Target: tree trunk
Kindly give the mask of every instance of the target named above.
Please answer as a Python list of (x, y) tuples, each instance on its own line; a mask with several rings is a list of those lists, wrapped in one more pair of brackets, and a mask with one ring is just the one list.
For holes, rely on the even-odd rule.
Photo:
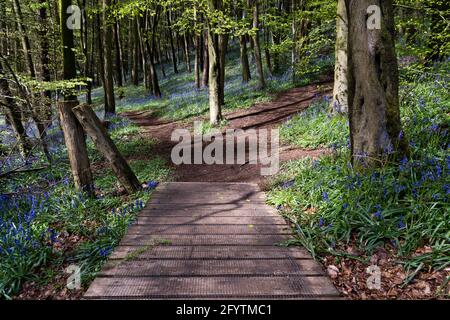
[(250, 81), (251, 77), (247, 49), (247, 44), (246, 37), (247, 36), (244, 35), (240, 36), (240, 60), (241, 64), (242, 80), (243, 83), (247, 83)]
[(108, 103), (105, 103), (105, 114), (116, 114), (114, 91), (113, 69), (112, 56), (112, 49), (113, 31), (111, 23), (109, 21), (108, 13), (111, 6), (111, 0), (103, 0), (103, 30), (104, 34), (103, 38), (104, 58), (104, 79), (105, 77), (104, 85), (106, 94), (105, 99)]
[(119, 23), (116, 19), (114, 26), (114, 32), (115, 50), (115, 57), (116, 63), (115, 62), (116, 73), (116, 78), (118, 87), (123, 87), (124, 83), (123, 75), (124, 75), (123, 61), (123, 57), (121, 45), (120, 28)]
[(171, 14), (169, 10), (167, 13), (167, 24), (168, 28), (169, 38), (171, 49), (172, 56), (173, 70), (176, 75), (178, 73), (177, 62), (176, 52), (174, 44), (173, 34), (171, 24)]
[[(58, 109), (60, 117), (60, 122), (63, 129), (65, 141), (67, 148), (73, 176), (76, 188), (89, 194), (93, 194), (93, 182), (83, 129), (72, 112), (72, 110), (79, 102), (69, 99), (76, 98), (71, 94), (66, 94), (65, 101), (58, 104)], [(71, 4), (71, 0), (59, 0), (59, 8), (61, 35), (61, 41), (63, 49), (63, 68), (64, 80), (70, 80), (76, 77), (73, 31), (67, 27), (66, 21), (69, 19), (69, 14), (67, 14), (67, 9)]]
[[(407, 153), (407, 143), (401, 132), (398, 90), (398, 68), (394, 42), (394, 12), (391, 0), (346, 0), (349, 23), (349, 111), (352, 161), (355, 166), (360, 168), (373, 165), (379, 165), (386, 156), (393, 154), (399, 157)], [(381, 29), (369, 29), (367, 23), (368, 18), (367, 11), (368, 7), (374, 4), (378, 5), (381, 9), (382, 17)]]
[[(264, 41), (265, 43), (264, 48), (266, 64), (270, 75), (272, 75), (274, 71), (272, 64), (269, 47), (270, 47), (270, 32), (268, 28), (265, 28), (264, 31)], [(274, 64), (277, 70), (279, 68), (279, 64), (277, 62), (275, 58), (274, 59)]]
[(261, 90), (265, 88), (265, 81), (262, 62), (261, 55), (261, 51), (259, 38), (260, 34), (259, 29), (259, 8), (257, 0), (248, 0), (252, 3), (253, 9), (253, 28), (256, 30), (254, 36), (253, 35), (254, 53), (256, 66), (258, 78), (258, 85), (256, 89)]
[(348, 111), (348, 55), (347, 51), (348, 45), (348, 21), (345, 0), (338, 0), (337, 19), (337, 30), (335, 52), (335, 68), (333, 98), (330, 107), (331, 113), (342, 113), (346, 114)]
[(92, 108), (87, 105), (80, 105), (73, 109), (73, 112), (81, 125), (91, 138), (96, 147), (110, 165), (119, 180), (128, 193), (132, 193), (139, 190), (141, 186), (137, 178), (123, 156), (122, 156), (99, 119), (98, 118)]
[(204, 56), (203, 68), (202, 75), (202, 86), (204, 87), (208, 87), (209, 83), (209, 52), (208, 35), (209, 34), (205, 33), (204, 40), (204, 46), (203, 48), (204, 52), (203, 56)]
[[(208, 41), (209, 63), (209, 97), (210, 119), (210, 123), (217, 126), (222, 119), (221, 108), (221, 69), (220, 61), (221, 59), (220, 50), (219, 35), (215, 34), (210, 21), (208, 22)], [(212, 12), (218, 10), (221, 6), (221, 0), (209, 0), (208, 3), (209, 10)]]
[(220, 91), (219, 89), (220, 95), (220, 102), (221, 106), (225, 106), (225, 99), (224, 95), (225, 93), (224, 89), (225, 85), (225, 73), (226, 59), (226, 55), (228, 44), (228, 38), (229, 38), (227, 34), (224, 34), (219, 36), (219, 43), (220, 65)]
[(187, 34), (184, 34), (183, 39), (183, 46), (185, 59), (186, 67), (187, 72), (190, 73), (192, 72), (190, 60), (189, 47), (188, 37)]
[(90, 168), (90, 163), (87, 152), (85, 134), (82, 127), (74, 115), (73, 110), (78, 104), (78, 101), (66, 101), (58, 103), (58, 107), (61, 125), (63, 129), (65, 139), (65, 143), (67, 147), (70, 162), (75, 185), (78, 190), (92, 194), (93, 190), (93, 180)]
[(138, 35), (138, 25), (137, 21), (138, 17), (134, 18), (130, 18), (130, 29), (131, 35), (130, 39), (131, 43), (131, 50), (132, 54), (131, 58), (131, 80), (133, 85), (138, 86), (139, 84), (139, 45), (138, 40), (139, 42)]

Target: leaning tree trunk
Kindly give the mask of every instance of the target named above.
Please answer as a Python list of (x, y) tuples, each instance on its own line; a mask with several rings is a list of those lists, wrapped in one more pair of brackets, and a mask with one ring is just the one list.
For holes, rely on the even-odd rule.
[(338, 3), (336, 27), (337, 28), (335, 52), (335, 66), (333, 98), (330, 107), (331, 113), (348, 113), (348, 82), (347, 78), (348, 68), (348, 56), (347, 52), (348, 46), (348, 21), (345, 0), (339, 0)]
[[(394, 14), (391, 0), (346, 0), (347, 10), (349, 16), (349, 113), (352, 161), (357, 167), (362, 167), (380, 164), (386, 156), (392, 154), (401, 155), (407, 152), (407, 144), (404, 137), (400, 136), (401, 128), (398, 91), (398, 66), (394, 43)], [(369, 27), (372, 18), (376, 19), (376, 16), (369, 16), (368, 22), (368, 7), (375, 4), (381, 9), (381, 29)]]
[(114, 87), (113, 72), (112, 53), (112, 49), (113, 31), (111, 23), (110, 24), (108, 14), (111, 4), (111, 0), (103, 0), (103, 29), (104, 33), (103, 37), (104, 61), (104, 90), (106, 95), (105, 98), (105, 114), (115, 114), (116, 110), (115, 106)]
[(73, 109), (73, 112), (81, 125), (91, 138), (96, 147), (104, 157), (111, 167), (119, 180), (128, 193), (133, 193), (141, 188), (139, 181), (126, 161), (117, 148), (99, 119), (98, 118), (92, 108), (87, 105), (80, 105)]

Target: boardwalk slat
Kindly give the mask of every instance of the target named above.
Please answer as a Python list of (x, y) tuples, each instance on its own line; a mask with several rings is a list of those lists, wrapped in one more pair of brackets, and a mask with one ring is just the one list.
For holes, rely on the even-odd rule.
[(144, 225), (140, 224), (138, 225), (134, 225), (128, 229), (128, 234), (152, 234), (156, 235), (163, 234), (193, 234), (197, 235), (208, 234), (228, 235), (235, 234), (259, 234), (263, 235), (280, 234), (292, 234), (292, 229), (285, 225), (159, 225), (155, 224), (151, 225)]
[(260, 216), (262, 217), (254, 216), (228, 217), (212, 217), (208, 216), (198, 217), (183, 217), (161, 216), (151, 217), (147, 216), (137, 218), (136, 224), (153, 224), (178, 225), (189, 224), (204, 225), (215, 224), (242, 225), (286, 225), (285, 220), (279, 216)]
[(170, 235), (164, 234), (162, 235), (128, 234), (121, 241), (121, 245), (133, 245), (131, 244), (151, 245), (154, 243), (166, 243), (169, 245), (248, 245), (265, 245), (272, 246), (283, 242), (289, 239), (289, 236), (278, 234), (280, 235)]
[(146, 246), (134, 245), (132, 246), (120, 245), (113, 253), (110, 259), (125, 259), (131, 256), (136, 260), (143, 259), (206, 259), (210, 260), (215, 259), (279, 259), (279, 260), (292, 258), (295, 259), (311, 259), (310, 255), (304, 248), (297, 248), (273, 246), (229, 246), (225, 245), (209, 246)]
[(267, 276), (282, 275), (296, 275), (301, 276), (322, 275), (322, 270), (314, 260), (303, 260), (287, 259), (283, 260), (273, 259), (267, 259), (262, 262), (259, 260), (235, 260), (231, 259), (227, 260), (195, 260), (187, 259), (185, 260), (142, 260), (138, 261), (118, 260), (108, 262), (99, 275), (102, 276), (152, 277), (169, 276), (219, 276), (230, 275), (234, 276), (251, 275)]

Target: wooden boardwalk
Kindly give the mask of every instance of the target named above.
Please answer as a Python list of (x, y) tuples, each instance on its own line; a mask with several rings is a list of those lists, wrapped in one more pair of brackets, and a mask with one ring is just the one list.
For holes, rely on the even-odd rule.
[(288, 299), (339, 299), (339, 294), (320, 267), (303, 248), (283, 247), (278, 245), (290, 238), (290, 228), (275, 210), (265, 204), (264, 193), (259, 192), (257, 185), (240, 183), (166, 183), (157, 188), (150, 202), (140, 215), (89, 288), (85, 295), (86, 299)]

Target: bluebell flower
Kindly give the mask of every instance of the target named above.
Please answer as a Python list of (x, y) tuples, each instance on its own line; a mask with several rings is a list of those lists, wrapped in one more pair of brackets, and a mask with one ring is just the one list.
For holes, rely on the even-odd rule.
[(320, 218), (319, 222), (319, 226), (321, 227), (324, 226), (325, 222), (323, 218)]
[(329, 196), (327, 192), (323, 192), (322, 195), (323, 200), (325, 201), (329, 201)]
[(159, 184), (159, 182), (154, 181), (150, 181), (148, 182), (147, 183), (147, 188), (148, 190), (152, 190), (156, 188)]
[(399, 221), (397, 225), (398, 229), (400, 230), (405, 228), (406, 226), (406, 224), (405, 224), (403, 216), (401, 216)]
[(281, 188), (285, 189), (289, 188), (293, 186), (295, 182), (295, 179), (289, 181), (287, 181), (283, 183), (282, 182)]
[(382, 212), (382, 208), (380, 204), (377, 204), (374, 206), (377, 211), (373, 214), (374, 216), (375, 217), (379, 219), (383, 219)]

